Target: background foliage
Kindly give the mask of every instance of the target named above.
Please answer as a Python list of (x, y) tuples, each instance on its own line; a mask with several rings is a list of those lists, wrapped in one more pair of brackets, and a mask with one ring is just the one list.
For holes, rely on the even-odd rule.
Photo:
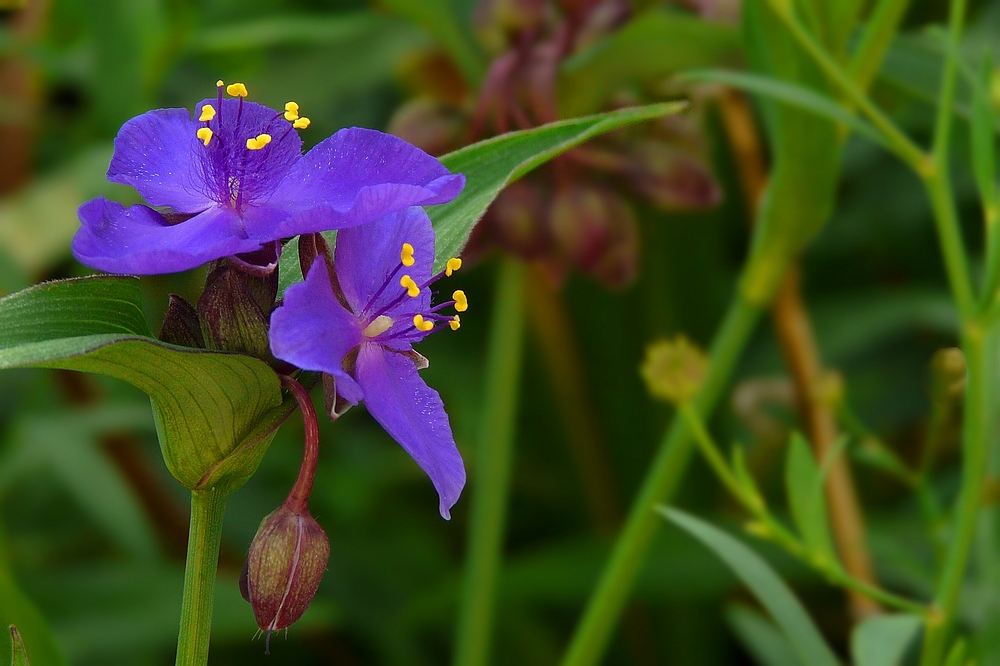
[[(68, 256), (79, 202), (101, 193), (125, 201), (135, 195), (103, 180), (113, 138), (121, 122), (152, 107), (193, 106), (219, 77), (246, 82), (255, 99), (275, 107), (294, 98), (314, 122), (304, 139), (315, 141), (346, 125), (383, 128), (414, 87), (405, 73), (415, 51), (442, 44), (467, 74), (488, 63), (471, 25), (472, 0), (418, 3), (317, 0), (51, 0), (27, 30), (5, 15), (0, 33), (0, 163), (0, 209), (0, 296), (42, 280), (88, 274)], [(648, 398), (637, 371), (647, 341), (680, 331), (707, 346), (722, 316), (747, 253), (749, 219), (741, 202), (738, 168), (715, 104), (702, 106), (711, 162), (724, 194), (719, 205), (701, 212), (666, 213), (638, 204), (641, 249), (637, 281), (613, 291), (592, 279), (571, 274), (561, 291), (597, 445), (606, 460), (599, 494), (580, 478), (575, 432), (560, 409), (538, 323), (529, 321), (516, 430), (516, 452), (494, 645), (494, 664), (555, 664), (610, 549), (607, 521), (618, 522), (644, 475), (670, 411)], [(33, 664), (169, 664), (180, 602), (187, 497), (161, 463), (147, 397), (121, 382), (54, 370), (0, 372), (0, 619), (42, 638), (27, 645)], [(322, 454), (311, 509), (331, 537), (331, 565), (310, 612), (264, 656), (249, 606), (239, 596), (235, 578), (260, 519), (280, 503), (295, 477), (301, 454), (301, 423), (294, 417), (279, 431), (258, 472), (229, 502), (215, 616), (212, 663), (441, 664), (451, 654), (469, 509), (467, 497), (456, 506), (450, 524), (439, 519), (433, 490), (418, 468), (360, 408), (331, 426), (324, 422)], [(956, 317), (948, 293), (928, 204), (915, 177), (882, 149), (854, 136), (846, 145), (831, 219), (803, 254), (804, 292), (824, 361), (843, 375), (850, 412), (903, 459), (916, 465), (932, 412), (930, 362), (934, 351), (956, 343)], [(753, 599), (720, 562), (674, 526), (660, 531), (606, 664), (796, 664)], [(636, 23), (565, 66), (561, 95), (568, 113), (595, 111), (622, 83), (643, 89), (679, 71), (745, 63), (737, 31), (702, 21), (685, 8), (636, 1)], [(711, 424), (718, 441), (746, 443), (749, 464), (768, 497), (782, 498), (784, 446), (796, 419), (776, 338), (767, 324), (759, 327)], [(862, 437), (847, 444), (866, 511), (868, 543), (884, 586), (922, 597), (933, 591), (934, 553), (921, 522), (920, 508), (907, 486), (866, 460)], [(478, 466), (471, 450), (480, 418), (486, 344), (496, 262), (488, 256), (460, 279), (473, 304), (459, 334), (434, 336), (420, 350), (434, 362), (424, 375), (444, 398), (473, 483), (491, 471)], [(945, 22), (946, 2), (915, 1), (873, 87), (873, 97), (914, 137), (929, 137), (942, 59), (940, 36), (925, 27)], [(796, 592), (841, 657), (851, 653), (845, 595), (778, 551), (754, 544)], [(689, 512), (736, 529), (743, 515), (699, 460), (690, 469), (677, 504)], [(196, 297), (204, 274), (143, 278), (143, 305), (151, 322), (160, 322), (169, 292)], [(975, 62), (982, 47), (1000, 44), (1000, 1), (974, 1), (963, 48)], [(932, 479), (936, 493), (949, 501), (957, 488), (957, 438), (952, 417)], [(982, 233), (971, 170), (957, 169), (955, 185), (967, 239), (978, 249)], [(976, 589), (967, 594), (961, 620), (971, 627), (982, 622), (1000, 589)], [(954, 142), (960, 163), (967, 164), (968, 126), (960, 121)], [(9, 93), (12, 67), (29, 79), (24, 97)], [(958, 112), (968, 118), (968, 90), (961, 91)], [(998, 641), (983, 652), (1000, 663)]]

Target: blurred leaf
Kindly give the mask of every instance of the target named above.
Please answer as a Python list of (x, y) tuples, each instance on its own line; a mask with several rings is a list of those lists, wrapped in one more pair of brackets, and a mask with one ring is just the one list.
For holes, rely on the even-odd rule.
[(186, 349), (169, 345), (150, 337), (141, 309), (141, 294), (137, 278), (98, 276), (43, 284), (0, 299), (0, 368), (25, 367), (59, 368), (104, 374), (131, 383), (151, 396), (157, 428), (166, 463), (176, 478), (191, 489), (217, 483), (227, 493), (240, 486), (256, 469), (276, 429), (291, 410), (283, 406), (277, 375), (265, 363), (251, 357)]
[[(9, 626), (16, 625), (20, 634), (24, 636), (30, 646), (34, 666), (66, 666), (68, 662), (63, 655), (46, 620), (33, 603), (17, 584), (7, 562), (6, 546), (0, 534), (0, 623)], [(12, 661), (16, 664), (17, 655), (16, 644)]]
[(908, 646), (916, 635), (922, 624), (921, 618), (913, 615), (896, 614), (892, 615), (880, 615), (868, 617), (854, 629), (851, 638), (851, 652), (855, 666), (895, 666), (901, 662)]
[[(776, 288), (787, 265), (825, 224), (833, 208), (840, 167), (840, 138), (835, 123), (799, 107), (765, 97), (759, 100), (763, 112), (773, 163), (766, 188), (757, 212), (756, 226), (750, 256), (741, 287), (751, 301), (766, 302)], [(744, 39), (751, 64), (760, 73), (814, 89), (818, 94), (829, 95), (826, 79), (792, 39), (783, 23), (763, 0), (747, 0), (743, 6)]]
[(682, 111), (687, 103), (680, 102), (649, 105), (556, 122), (533, 129), (509, 133), (479, 142), (443, 156), (441, 160), (451, 171), (465, 174), (467, 182), (460, 196), (450, 203), (427, 209), (437, 231), (435, 271), (441, 270), (449, 257), (457, 256), (464, 246), (473, 228), (502, 189), (533, 169), (571, 148), (595, 136), (632, 124)]
[(974, 174), (984, 206), (1000, 206), (996, 186), (996, 121), (991, 89), (994, 68), (990, 54), (986, 52), (983, 58), (979, 75), (975, 82), (973, 90), (971, 126), (971, 148)]
[(12, 642), (12, 666), (30, 666), (27, 655), (24, 643), (16, 626), (10, 625), (10, 631)]
[(482, 80), (486, 70), (483, 57), (474, 43), (470, 40), (449, 0), (421, 0), (417, 2), (410, 0), (378, 0), (379, 4), (419, 26), (437, 40), (444, 49), (448, 51), (467, 79), (470, 85), (475, 86)]
[(785, 471), (786, 490), (793, 519), (812, 557), (824, 559), (828, 563), (835, 563), (837, 559), (833, 549), (823, 491), (825, 475), (820, 470), (814, 459), (808, 443), (800, 433), (796, 432), (791, 437), (788, 448)]
[(818, 93), (807, 87), (768, 76), (724, 70), (696, 70), (682, 75), (685, 80), (722, 83), (753, 93), (773, 98), (811, 112), (828, 120), (844, 124), (857, 133), (882, 146), (888, 146), (881, 134), (871, 125), (859, 116), (844, 109), (835, 99)]
[(145, 408), (137, 415), (135, 408), (124, 414), (121, 408), (103, 408), (111, 419), (100, 429), (90, 428), (80, 413), (66, 412), (25, 418), (15, 425), (9, 442), (10, 452), (2, 467), (5, 476), (12, 469), (20, 471), (43, 465), (51, 469), (94, 521), (104, 529), (124, 551), (140, 561), (155, 561), (161, 557), (159, 546), (144, 510), (119, 472), (99, 448), (98, 436), (111, 428), (120, 429), (139, 421), (151, 426), (148, 412)]
[(666, 507), (661, 507), (657, 510), (676, 525), (695, 537), (722, 559), (754, 594), (758, 600), (769, 612), (802, 661), (810, 666), (838, 666), (838, 661), (799, 601), (765, 561), (740, 542), (717, 528), (689, 514)]
[(296, 46), (348, 41), (385, 28), (396, 20), (366, 11), (330, 15), (302, 16), (277, 16), (230, 25), (205, 29), (192, 36), (187, 45), (189, 51), (199, 53), (211, 53), (231, 51), (263, 49), (278, 46)]
[(803, 662), (798, 658), (793, 647), (773, 622), (755, 610), (741, 604), (734, 604), (727, 607), (725, 614), (727, 622), (742, 644), (761, 666), (803, 666)]
[(0, 253), (9, 256), (23, 272), (31, 276), (42, 274), (69, 255), (70, 242), (80, 225), (76, 210), (84, 200), (100, 195), (106, 195), (127, 203), (134, 191), (127, 187), (108, 183), (104, 177), (113, 150), (109, 144), (93, 148), (71, 162), (66, 168), (36, 181), (13, 196), (0, 200)]
[(606, 104), (614, 93), (636, 82), (645, 82), (687, 69), (741, 64), (742, 48), (739, 31), (722, 23), (703, 20), (689, 14), (663, 9), (657, 9), (639, 15), (607, 37), (569, 58), (561, 66), (558, 94), (561, 113), (567, 117), (594, 112)]

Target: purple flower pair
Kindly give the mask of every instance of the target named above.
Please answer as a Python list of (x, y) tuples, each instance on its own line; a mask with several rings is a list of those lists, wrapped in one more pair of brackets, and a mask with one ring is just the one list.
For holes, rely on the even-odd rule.
[(428, 217), (419, 206), (444, 203), (459, 195), (465, 177), (451, 173), (434, 158), (398, 138), (371, 130), (352, 128), (339, 131), (302, 156), (298, 130), (309, 126), (292, 101), (281, 112), (247, 101), (243, 84), (228, 85), (228, 100), (219, 81), (217, 98), (199, 103), (196, 120), (184, 109), (154, 110), (126, 122), (116, 138), (108, 179), (135, 187), (149, 204), (126, 207), (99, 197), (79, 209), (82, 226), (73, 241), (73, 253), (83, 264), (112, 273), (158, 274), (188, 270), (214, 260), (269, 250), (272, 261), (285, 237), (339, 229), (332, 270), (322, 258), (315, 261), (304, 282), (288, 288), (283, 304), (271, 315), (270, 345), (274, 356), (304, 369), (333, 375), (339, 397), (354, 405), (363, 399), (370, 413), (428, 474), (439, 494), (441, 515), (447, 518), (464, 485), (465, 473), (441, 399), (417, 374), (427, 363), (411, 346), (439, 328), (459, 328), (459, 317), (441, 314), (444, 308), (466, 309), (465, 293), (455, 291), (451, 300), (431, 307), (429, 285), (461, 264), (454, 258), (443, 275), (433, 276), (434, 232)]

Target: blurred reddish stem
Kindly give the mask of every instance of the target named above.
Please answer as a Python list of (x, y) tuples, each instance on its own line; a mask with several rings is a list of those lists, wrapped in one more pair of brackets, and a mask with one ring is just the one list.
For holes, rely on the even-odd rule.
[(26, 7), (14, 14), (10, 24), (10, 30), (15, 46), (14, 54), (5, 59), (0, 59), (0, 98), (4, 103), (3, 116), (0, 116), (0, 144), (3, 148), (3, 158), (0, 162), (0, 195), (13, 191), (25, 183), (30, 175), (33, 159), (33, 140), (39, 106), (39, 80), (38, 67), (25, 53), (25, 46), (37, 40), (47, 15), (49, 4), (48, 0), (29, 0)]
[[(772, 307), (772, 318), (785, 361), (792, 376), (801, 420), (814, 449), (818, 463), (823, 465), (834, 445), (838, 435), (836, 418), (819, 390), (824, 372), (812, 325), (802, 299), (799, 267), (793, 264), (786, 272)], [(866, 547), (864, 521), (849, 466), (841, 455), (830, 464), (826, 492), (833, 534), (845, 568), (853, 578), (873, 586), (877, 585), (870, 555)], [(720, 105), (724, 126), (734, 154), (750, 220), (754, 220), (767, 180), (763, 150), (750, 107), (742, 93), (727, 89), (720, 95)], [(879, 603), (856, 591), (848, 591), (852, 616), (858, 620), (882, 610)]]

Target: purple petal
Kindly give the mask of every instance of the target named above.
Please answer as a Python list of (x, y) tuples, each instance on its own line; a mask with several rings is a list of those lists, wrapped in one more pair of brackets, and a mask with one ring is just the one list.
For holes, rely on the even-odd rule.
[(267, 205), (296, 213), (271, 233), (275, 238), (348, 227), (379, 219), (388, 214), (413, 206), (445, 203), (458, 195), (464, 185), (464, 176), (450, 173), (438, 160), (399, 138), (373, 130), (358, 128), (343, 129), (321, 142), (297, 162)]
[(109, 180), (135, 187), (150, 205), (169, 207), (182, 213), (198, 213), (211, 206), (213, 201), (208, 192), (200, 165), (200, 156), (205, 148), (195, 135), (201, 124), (192, 120), (190, 112), (185, 109), (161, 109), (151, 111), (131, 119), (123, 125), (114, 142), (115, 149), (107, 176)]
[(361, 399), (361, 392), (354, 380), (343, 368), (343, 360), (348, 353), (359, 346), (362, 340), (361, 326), (358, 318), (344, 308), (335, 297), (325, 262), (316, 260), (304, 282), (290, 286), (285, 292), (283, 305), (275, 310), (271, 317), (270, 341), (273, 356), (306, 370), (325, 372), (335, 376), (338, 393), (345, 399), (355, 404)]
[(424, 383), (411, 359), (404, 355), (388, 350), (377, 344), (366, 344), (361, 347), (357, 360), (356, 373), (368, 411), (407, 452), (429, 476), (439, 495), (441, 516), (450, 520), (450, 508), (457, 502), (465, 483), (466, 477), (463, 462), (453, 438), (449, 421), (439, 394)]
[[(350, 307), (363, 318), (382, 309), (404, 294), (405, 290), (398, 282), (403, 275), (409, 275), (419, 286), (430, 278), (433, 265), (435, 237), (431, 222), (426, 213), (419, 207), (414, 207), (373, 222), (339, 231), (334, 254), (334, 263), (339, 285)], [(426, 312), (430, 305), (430, 289), (423, 289), (416, 298), (405, 297), (401, 303), (386, 314), (395, 318), (396, 313)], [(401, 267), (401, 250), (404, 243), (410, 243), (414, 249), (414, 265), (407, 267)], [(378, 298), (373, 298), (388, 278), (389, 282)]]
[(181, 223), (169, 224), (160, 214), (145, 206), (139, 205), (128, 208), (100, 197), (83, 204), (78, 211), (82, 224), (73, 241), (73, 255), (83, 264), (106, 272), (129, 274), (158, 274), (185, 271), (219, 258), (260, 249), (260, 243), (244, 237), (239, 217), (228, 207), (213, 207)]

